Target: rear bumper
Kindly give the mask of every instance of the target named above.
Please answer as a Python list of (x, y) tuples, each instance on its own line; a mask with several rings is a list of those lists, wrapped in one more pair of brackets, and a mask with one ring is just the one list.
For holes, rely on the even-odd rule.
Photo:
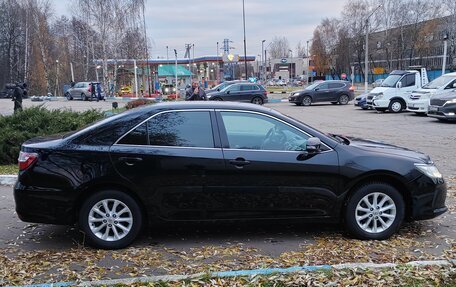
[(23, 185), (18, 181), (14, 188), (14, 196), (16, 207), (16, 211), (20, 219), (25, 222), (40, 223), (63, 225), (68, 225), (72, 224), (76, 221), (74, 209), (73, 210), (74, 202), (69, 196), (64, 196), (63, 191), (61, 190), (44, 190)]
[(414, 100), (412, 101), (408, 101), (407, 104), (407, 111), (419, 113), (426, 113), (428, 110), (428, 104), (429, 100)]

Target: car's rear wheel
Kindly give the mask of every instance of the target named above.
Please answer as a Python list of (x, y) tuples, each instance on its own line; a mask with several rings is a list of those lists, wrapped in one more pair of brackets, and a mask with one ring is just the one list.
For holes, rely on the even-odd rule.
[(130, 196), (122, 192), (115, 190), (104, 190), (93, 195), (84, 202), (81, 208), (79, 216), (79, 224), (82, 231), (84, 232), (87, 243), (97, 248), (110, 249), (117, 249), (126, 247), (133, 242), (141, 230), (142, 222), (142, 215), (141, 210), (137, 202)]
[(216, 97), (217, 98), (213, 98), (212, 100), (217, 101), (222, 101), (222, 98)]
[(342, 105), (346, 105), (348, 104), (350, 100), (348, 96), (346, 95), (342, 95), (339, 97), (339, 101), (338, 102)]
[(404, 103), (403, 105), (402, 101), (395, 99), (390, 102), (388, 109), (390, 112), (397, 113), (401, 113), (404, 108)]
[(302, 100), (302, 105), (305, 106), (310, 106), (312, 102), (312, 100), (310, 96), (304, 96)]
[(364, 239), (374, 239), (381, 240), (386, 239), (393, 235), (400, 227), (404, 218), (405, 204), (401, 194), (391, 185), (384, 183), (370, 183), (358, 188), (350, 198), (346, 207), (345, 214), (345, 221), (348, 231), (357, 238)]
[(260, 97), (256, 97), (252, 99), (252, 103), (255, 104), (259, 105), (263, 105), (263, 99), (260, 98)]

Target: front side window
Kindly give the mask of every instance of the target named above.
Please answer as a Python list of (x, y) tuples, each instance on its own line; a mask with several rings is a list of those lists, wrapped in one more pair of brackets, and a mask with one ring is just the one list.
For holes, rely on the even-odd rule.
[(146, 145), (148, 144), (147, 123), (143, 123), (138, 127), (133, 130), (126, 135), (118, 142), (119, 144), (132, 145)]
[(214, 148), (214, 143), (211, 122), (210, 113), (207, 111), (185, 111), (181, 112), (170, 112), (159, 114), (148, 121), (148, 127), (149, 141), (150, 145), (161, 146), (192, 147)]
[(415, 84), (415, 75), (413, 74), (409, 74), (405, 76), (404, 76), (401, 81), (402, 83), (402, 87), (407, 87), (414, 86)]
[(329, 86), (330, 89), (339, 89), (345, 86), (344, 84), (340, 83), (330, 83)]
[(278, 120), (262, 115), (250, 113), (234, 112), (220, 112), (226, 132), (229, 148), (234, 149), (261, 150), (299, 151), (305, 150), (308, 136), (302, 132)]
[(242, 85), (232, 85), (227, 87), (227, 91), (234, 92), (240, 91), (240, 86)]
[(318, 86), (319, 90), (327, 90), (329, 87), (328, 83), (324, 83)]

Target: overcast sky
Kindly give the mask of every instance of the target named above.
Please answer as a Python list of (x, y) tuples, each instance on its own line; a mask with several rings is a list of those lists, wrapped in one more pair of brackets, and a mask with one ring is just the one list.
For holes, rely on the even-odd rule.
[[(166, 57), (166, 46), (169, 46), (169, 57), (173, 57), (172, 52), (176, 47), (180, 58), (184, 55), (186, 42), (195, 44), (195, 56), (215, 55), (217, 40), (222, 47), (223, 38), (227, 38), (233, 41), (232, 46), (236, 48), (233, 52), (243, 54), (242, 0), (148, 0), (146, 8), (146, 22), (148, 37), (153, 40), (152, 54), (155, 59), (157, 56)], [(344, 0), (245, 0), (247, 51), (248, 55), (257, 55), (261, 53), (261, 41), (266, 40), (266, 46), (274, 36), (284, 36), (289, 40), (293, 53), (299, 40), (304, 44), (312, 35), (314, 29), (324, 17), (338, 17), (345, 2)], [(70, 16), (69, 6), (70, 0), (53, 0), (55, 9), (56, 15), (64, 14)]]

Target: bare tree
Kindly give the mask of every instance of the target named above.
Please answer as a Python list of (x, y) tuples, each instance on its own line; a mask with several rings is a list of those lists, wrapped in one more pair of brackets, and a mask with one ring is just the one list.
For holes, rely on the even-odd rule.
[(285, 37), (281, 37), (275, 36), (272, 40), (271, 45), (270, 43), (269, 53), (271, 58), (275, 58), (288, 57), (289, 55), (290, 46), (287, 38)]

